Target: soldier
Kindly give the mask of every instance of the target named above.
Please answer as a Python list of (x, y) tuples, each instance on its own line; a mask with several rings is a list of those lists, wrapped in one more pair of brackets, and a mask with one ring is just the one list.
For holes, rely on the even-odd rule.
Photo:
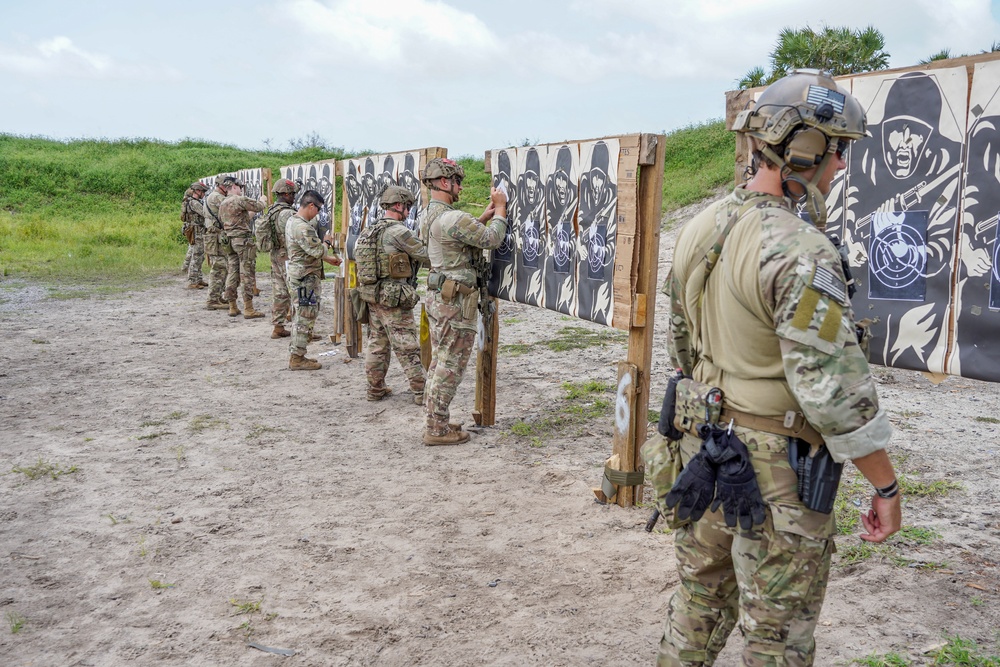
[[(874, 380), (858, 340), (840, 255), (821, 230), (826, 218), (825, 198), (836, 171), (843, 169), (847, 143), (866, 135), (865, 115), (860, 103), (823, 72), (799, 69), (764, 90), (754, 108), (738, 115), (733, 129), (750, 135), (753, 153), (750, 181), (691, 220), (680, 232), (667, 285), (671, 306), (669, 347), (673, 364), (696, 381), (695, 395), (722, 395), (718, 424), (732, 425), (725, 443), (733, 457), (718, 456), (717, 428), (704, 442), (689, 431), (678, 440), (682, 469), (667, 497), (681, 585), (670, 600), (658, 665), (712, 665), (738, 619), (744, 642), (743, 665), (813, 665), (814, 633), (827, 583), (835, 529), (832, 507), (841, 462), (850, 460), (875, 488), (869, 512), (862, 514), (865, 541), (881, 542), (901, 528), (900, 496), (892, 464), (885, 450), (892, 434), (887, 414), (880, 408)], [(704, 422), (706, 401), (696, 410), (679, 405), (674, 425)], [(833, 493), (822, 498), (799, 485), (829, 480)], [(794, 214), (795, 201), (804, 204), (819, 229)]]
[(253, 302), (256, 269), (250, 218), (250, 212), (261, 212), (265, 206), (258, 201), (242, 195), (244, 183), (236, 179), (228, 190), (229, 195), (219, 207), (219, 215), (223, 223), (224, 232), (228, 238), (232, 253), (227, 255), (228, 273), (224, 297), (229, 306), (229, 316), (234, 317), (240, 314), (236, 303), (238, 286), (242, 285), (244, 300), (244, 319), (263, 318), (264, 314), (254, 309)]
[(342, 262), (338, 256), (326, 256), (326, 247), (317, 232), (318, 215), (324, 203), (322, 196), (316, 190), (307, 190), (300, 199), (298, 212), (289, 218), (285, 228), (285, 245), (289, 260), (287, 280), (289, 295), (294, 294), (297, 301), (289, 347), (290, 355), (289, 370), (317, 370), (323, 367), (319, 362), (305, 357), (307, 345), (310, 340), (320, 305), (323, 262), (338, 266)]
[(209, 295), (206, 308), (210, 310), (227, 310), (229, 305), (222, 300), (223, 289), (227, 278), (227, 267), (226, 254), (231, 252), (228, 242), (223, 233), (223, 227), (219, 212), (219, 207), (227, 195), (228, 186), (235, 181), (235, 177), (227, 176), (222, 179), (216, 181), (215, 188), (206, 198), (204, 204), (204, 217), (206, 228), (204, 236), (205, 251), (208, 256), (211, 269), (209, 280)]
[(285, 230), (288, 219), (295, 213), (293, 203), (299, 186), (291, 180), (281, 179), (274, 186), (272, 191), (277, 201), (268, 209), (266, 214), (260, 216), (256, 224), (255, 234), (258, 246), (264, 251), (270, 251), (272, 286), (272, 323), (274, 327), (271, 336), (272, 340), (292, 335), (284, 326), (288, 321), (288, 313), (290, 309), (290, 300), (287, 285), (286, 263), (288, 258), (285, 242)]
[(203, 280), (202, 267), (205, 257), (204, 235), (205, 231), (205, 214), (202, 201), (208, 189), (206, 185), (200, 181), (192, 184), (185, 193), (182, 205), (182, 219), (184, 223), (184, 232), (189, 241), (185, 262), (189, 280), (188, 289), (203, 289), (209, 285)]
[(417, 327), (413, 315), (413, 308), (419, 300), (415, 285), (416, 281), (412, 261), (422, 262), (428, 259), (425, 247), (403, 223), (414, 201), (413, 194), (405, 187), (390, 184), (383, 192), (380, 199), (382, 217), (363, 231), (355, 247), (360, 296), (369, 304), (368, 348), (365, 367), (368, 382), (367, 397), (369, 401), (378, 401), (391, 393), (384, 380), (390, 361), (390, 353), (393, 349), (408, 380), (416, 404), (423, 405), (425, 382), (424, 370), (421, 364)]
[(421, 219), (419, 236), (426, 244), (431, 267), (426, 304), (432, 343), (432, 357), (427, 374), (427, 386), (425, 390), (427, 419), (423, 442), (428, 446), (458, 444), (469, 440), (468, 433), (449, 423), (449, 408), (468, 362), (477, 333), (478, 313), (477, 273), (474, 264), (482, 260), (482, 249), (496, 249), (504, 240), (507, 226), (506, 209), (507, 198), (501, 191), (491, 187), (491, 202), (478, 220), (469, 214), (453, 208), (461, 193), (464, 169), (452, 160), (436, 157), (427, 163), (421, 178), (431, 191), (431, 200)]

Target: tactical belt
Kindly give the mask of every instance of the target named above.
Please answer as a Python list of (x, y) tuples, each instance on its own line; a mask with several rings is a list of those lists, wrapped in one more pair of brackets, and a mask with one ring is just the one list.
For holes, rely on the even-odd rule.
[[(454, 281), (450, 279), (445, 279), (439, 287), (433, 287), (428, 283), (428, 289), (435, 291), (449, 291), (453, 289), (457, 293), (464, 295), (472, 294), (478, 291), (476, 288), (467, 286), (457, 281)], [(453, 284), (455, 286), (450, 288), (449, 283)]]
[(790, 411), (786, 413), (784, 420), (760, 416), (724, 407), (721, 412), (719, 424), (724, 425), (731, 421), (737, 426), (779, 435), (798, 438), (814, 446), (824, 445), (824, 440), (819, 432), (809, 424), (801, 413)]

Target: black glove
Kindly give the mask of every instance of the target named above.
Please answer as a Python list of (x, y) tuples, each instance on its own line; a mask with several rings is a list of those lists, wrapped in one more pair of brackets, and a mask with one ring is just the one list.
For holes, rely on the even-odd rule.
[(742, 530), (749, 530), (754, 526), (764, 523), (766, 516), (765, 510), (766, 506), (761, 495), (746, 445), (734, 434), (724, 429), (713, 428), (709, 440), (715, 442), (721, 450), (716, 477), (716, 495), (711, 507), (713, 512), (722, 506), (727, 527), (735, 527), (738, 522)]
[(711, 502), (715, 492), (716, 478), (716, 470), (704, 443), (699, 451), (682, 470), (670, 491), (665, 497), (665, 503), (668, 508), (678, 507), (677, 514), (678, 519), (697, 521), (702, 517)]

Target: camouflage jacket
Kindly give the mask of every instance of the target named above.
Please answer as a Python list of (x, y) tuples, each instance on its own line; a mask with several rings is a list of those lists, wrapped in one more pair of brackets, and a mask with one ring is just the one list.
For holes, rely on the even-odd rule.
[(474, 287), (476, 283), (473, 254), (486, 249), (495, 249), (503, 243), (507, 226), (507, 219), (496, 215), (486, 226), (469, 214), (437, 200), (432, 200), (422, 214), (420, 225), (420, 239), (425, 242), (432, 271), (470, 287)]
[(252, 235), (251, 212), (259, 212), (263, 210), (265, 205), (254, 199), (241, 195), (234, 195), (226, 198), (219, 207), (219, 216), (222, 221), (226, 235), (231, 238), (246, 237)]
[(379, 221), (384, 220), (387, 224), (381, 238), (381, 246), (380, 251), (384, 259), (380, 266), (384, 269), (385, 275), (379, 278), (388, 278), (388, 256), (394, 253), (404, 252), (412, 259), (422, 263), (428, 261), (427, 247), (400, 221), (383, 217)]
[(219, 213), (220, 206), (227, 196), (217, 188), (206, 196), (204, 203), (204, 218), (207, 229), (211, 232), (218, 232), (222, 230), (222, 222)]
[(323, 276), (323, 258), (326, 248), (317, 233), (318, 218), (311, 222), (300, 217), (296, 214), (290, 217), (285, 226), (285, 241), (286, 251), (289, 259), (287, 276), (289, 280), (299, 280), (308, 275)]
[[(853, 315), (837, 250), (823, 233), (794, 214), (789, 200), (737, 188), (733, 194), (702, 212), (684, 226), (678, 236), (672, 268), (664, 288), (671, 300), (669, 348), (672, 362), (699, 381), (721, 388), (727, 406), (753, 414), (780, 419), (790, 410), (801, 413), (822, 435), (837, 462), (860, 457), (886, 447), (892, 432), (887, 416), (879, 407), (875, 383), (867, 361), (856, 339)], [(736, 222), (720, 247), (721, 233), (732, 215)], [(718, 259), (706, 282), (706, 262), (714, 254)]]
[(182, 218), (185, 223), (192, 224), (198, 227), (205, 228), (205, 214), (204, 205), (202, 201), (190, 195), (186, 195), (182, 203)]
[(278, 248), (281, 252), (285, 252), (286, 246), (286, 230), (288, 221), (295, 213), (295, 209), (291, 207), (281, 209), (274, 222), (278, 243)]

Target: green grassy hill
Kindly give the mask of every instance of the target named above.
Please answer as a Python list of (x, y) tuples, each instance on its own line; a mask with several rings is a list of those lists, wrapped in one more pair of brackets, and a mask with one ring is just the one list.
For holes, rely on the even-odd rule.
[[(118, 282), (147, 279), (179, 268), (187, 245), (180, 232), (180, 200), (185, 189), (199, 177), (256, 166), (276, 170), (283, 165), (347, 157), (342, 151), (311, 148), (290, 152), (250, 151), (201, 141), (161, 142), (150, 140), (81, 140), (68, 142), (0, 135), (0, 275), (64, 282), (91, 280)], [(679, 130), (668, 135), (663, 207), (668, 210), (696, 201), (731, 179), (735, 143), (720, 120)], [(467, 174), (461, 207), (478, 214), (488, 202), (489, 180), (481, 158), (459, 157)], [(335, 220), (339, 220), (339, 197)]]

